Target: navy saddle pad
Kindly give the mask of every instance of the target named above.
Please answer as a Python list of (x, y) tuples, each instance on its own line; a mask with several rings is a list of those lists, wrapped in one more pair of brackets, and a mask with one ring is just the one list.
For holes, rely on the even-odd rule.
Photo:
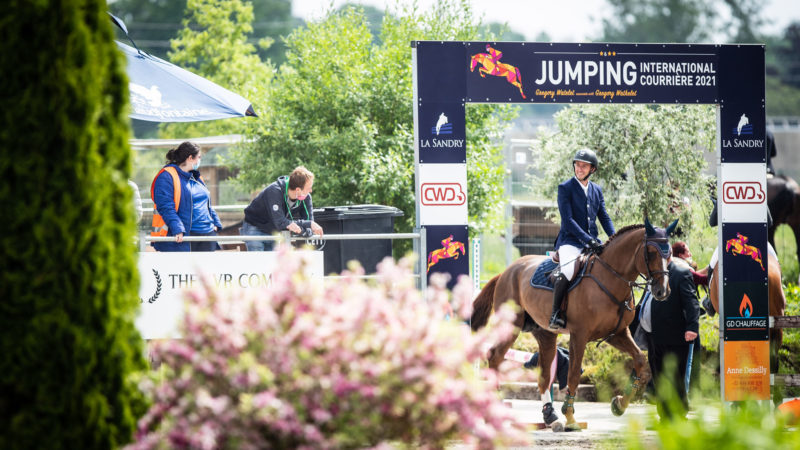
[[(539, 265), (531, 279), (530, 283), (531, 287), (553, 291), (553, 284), (550, 278), (550, 274), (558, 267), (559, 264), (548, 258)], [(585, 263), (581, 268), (579, 274), (573, 278), (568, 289), (569, 292), (578, 284), (581, 279), (586, 267)]]

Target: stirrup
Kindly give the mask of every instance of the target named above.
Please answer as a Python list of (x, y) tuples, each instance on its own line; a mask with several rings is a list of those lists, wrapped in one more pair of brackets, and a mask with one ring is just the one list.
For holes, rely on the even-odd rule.
[(562, 318), (559, 310), (554, 312), (551, 317), (549, 324), (549, 328), (554, 330), (562, 328), (565, 328), (566, 324), (564, 319)]

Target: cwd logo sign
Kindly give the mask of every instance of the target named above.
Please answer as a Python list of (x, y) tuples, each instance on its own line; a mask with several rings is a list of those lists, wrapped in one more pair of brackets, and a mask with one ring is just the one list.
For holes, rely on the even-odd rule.
[(723, 202), (730, 204), (759, 204), (765, 202), (766, 195), (762, 187), (758, 182), (746, 181), (740, 182), (727, 182), (723, 183)]
[(722, 163), (720, 169), (721, 179), (720, 190), (718, 194), (721, 219), (725, 222), (752, 223), (767, 223), (766, 165), (762, 163)]
[(428, 206), (463, 205), (466, 201), (466, 195), (462, 186), (457, 183), (424, 183), (421, 187), (421, 204)]
[(420, 224), (425, 226), (430, 225), (466, 225), (468, 216), (467, 205), (467, 180), (465, 164), (419, 164), (419, 178), (418, 203), (420, 215)]

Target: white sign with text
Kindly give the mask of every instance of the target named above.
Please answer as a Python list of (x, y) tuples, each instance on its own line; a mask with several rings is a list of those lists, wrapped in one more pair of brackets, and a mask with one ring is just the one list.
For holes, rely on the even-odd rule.
[[(183, 314), (184, 291), (200, 285), (202, 276), (209, 276), (213, 287), (228, 289), (254, 289), (265, 288), (271, 285), (272, 273), (278, 264), (278, 252), (140, 252), (139, 256), (140, 287), (139, 294), (141, 305), (135, 324), (144, 339), (179, 338), (178, 326)], [(306, 268), (310, 277), (323, 280), (323, 253), (315, 251), (298, 251), (309, 263)]]
[(762, 223), (767, 221), (766, 165), (762, 163), (722, 163), (720, 170), (722, 184), (721, 189), (722, 198), (718, 200), (722, 221), (727, 222), (750, 223)]
[(419, 164), (420, 192), (420, 219), (421, 225), (466, 225), (468, 220), (467, 193), (467, 173), (465, 164)]

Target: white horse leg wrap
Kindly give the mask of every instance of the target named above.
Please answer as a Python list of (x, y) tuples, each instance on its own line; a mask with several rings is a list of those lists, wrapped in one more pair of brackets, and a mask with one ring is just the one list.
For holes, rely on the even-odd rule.
[(541, 395), (541, 399), (543, 404), (552, 403), (550, 392), (550, 390), (548, 389)]

